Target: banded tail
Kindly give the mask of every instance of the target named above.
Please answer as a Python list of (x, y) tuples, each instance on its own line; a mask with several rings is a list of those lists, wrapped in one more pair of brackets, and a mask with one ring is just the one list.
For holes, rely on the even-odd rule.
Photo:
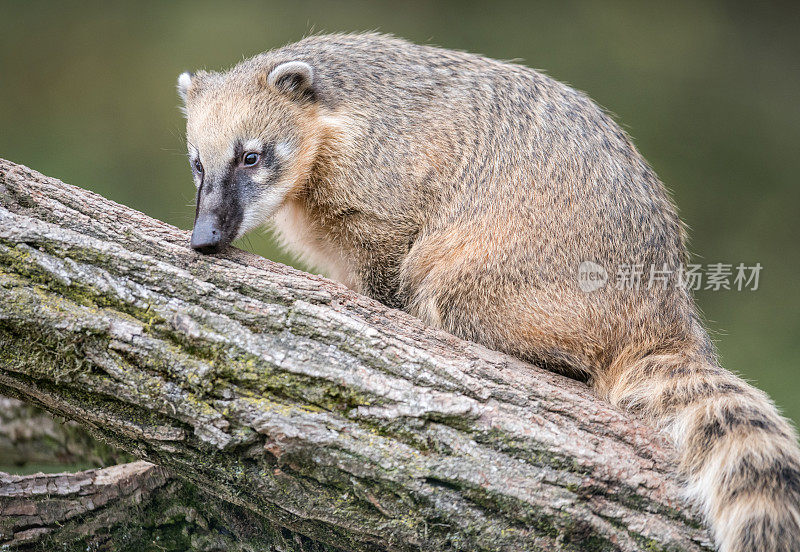
[(699, 349), (692, 352), (668, 352), (647, 355), (637, 360), (619, 361), (610, 369), (607, 387), (598, 382), (598, 391), (612, 403), (639, 413), (670, 435), (678, 450), (680, 472), (686, 479), (688, 497), (701, 511), (711, 528), (720, 552), (800, 552), (800, 450), (794, 429), (780, 414), (768, 396), (717, 365), (715, 358)]

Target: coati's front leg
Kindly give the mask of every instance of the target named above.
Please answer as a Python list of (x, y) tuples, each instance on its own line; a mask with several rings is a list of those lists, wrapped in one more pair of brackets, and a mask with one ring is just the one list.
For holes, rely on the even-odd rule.
[(357, 291), (374, 299), (390, 307), (402, 310), (407, 310), (407, 299), (401, 292), (399, 282), (399, 264), (393, 259), (382, 256), (371, 256), (359, 263), (356, 269), (357, 277)]

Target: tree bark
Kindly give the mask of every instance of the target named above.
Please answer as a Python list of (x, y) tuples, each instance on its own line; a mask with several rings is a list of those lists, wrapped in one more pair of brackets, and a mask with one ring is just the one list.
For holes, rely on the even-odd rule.
[[(208, 258), (188, 249), (188, 233), (103, 198), (0, 159), (0, 391), (74, 420), (116, 446), (169, 470), (202, 493), (260, 521), (264, 528), (285, 529), (321, 546), (360, 551), (467, 550), (711, 550), (710, 543), (695, 514), (682, 503), (671, 449), (654, 431), (597, 399), (585, 385), (424, 326), (419, 320), (358, 295), (336, 283), (236, 250)], [(281, 550), (265, 537), (264, 549)]]
[[(265, 550), (279, 550), (283, 552), (334, 552), (338, 549), (273, 526), (252, 512), (215, 499), (199, 492), (196, 486), (176, 478), (166, 470), (140, 461), (104, 469), (91, 469), (75, 473), (40, 473), (25, 476), (0, 473), (0, 545), (18, 551), (109, 551), (154, 552), (194, 550), (204, 552), (259, 552)], [(17, 470), (68, 468), (80, 464), (103, 466), (126, 459), (128, 455), (95, 439), (76, 422), (59, 420), (38, 408), (15, 399), (0, 396), (0, 466)]]
[(69, 474), (42, 474), (19, 476), (0, 473), (0, 544), (19, 552), (30, 551), (157, 552), (194, 550), (204, 552), (260, 552), (266, 550), (279, 550), (283, 552), (337, 552), (337, 548), (323, 544), (271, 525), (267, 520), (248, 510), (213, 498), (199, 492), (194, 485), (175, 479), (167, 470), (142, 461), (100, 469), (95, 469)]

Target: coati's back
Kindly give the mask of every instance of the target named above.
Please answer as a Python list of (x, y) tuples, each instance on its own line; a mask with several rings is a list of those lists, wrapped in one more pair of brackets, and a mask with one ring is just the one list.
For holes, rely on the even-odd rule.
[[(199, 74), (180, 85), (186, 100), (190, 153), (216, 167), (199, 175), (198, 220), (215, 219), (221, 233), (232, 236), (270, 218), (289, 246), (352, 287), (455, 334), (589, 380), (599, 394), (648, 418), (674, 436), (690, 494), (708, 517), (722, 551), (786, 551), (800, 549), (800, 455), (793, 430), (764, 395), (717, 365), (712, 346), (698, 320), (690, 294), (676, 280), (686, 258), (680, 222), (660, 182), (616, 124), (585, 96), (533, 70), (464, 53), (417, 45), (380, 35), (315, 36), (244, 62), (225, 74)], [(588, 261), (611, 272), (638, 265), (668, 277), (628, 289), (609, 284), (586, 292), (578, 283), (578, 266)], [(245, 163), (248, 147), (259, 155), (256, 166)]]

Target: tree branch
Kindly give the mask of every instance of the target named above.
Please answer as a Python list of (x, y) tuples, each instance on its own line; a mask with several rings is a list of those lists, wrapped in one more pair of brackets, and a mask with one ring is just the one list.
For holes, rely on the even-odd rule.
[[(243, 508), (216, 500), (201, 492), (194, 485), (171, 476), (167, 470), (142, 461), (102, 469), (92, 469), (75, 473), (58, 473), (23, 476), (0, 473), (0, 549), (9, 548), (19, 552), (59, 550), (63, 552), (105, 551), (156, 552), (193, 550), (203, 552), (260, 552), (264, 550), (279, 550), (283, 552), (337, 552), (337, 548), (272, 525), (265, 519)], [(107, 466), (110, 461), (117, 463), (130, 456), (95, 439), (74, 421), (63, 422), (38, 408), (7, 397), (0, 398), (0, 467), (13, 465), (13, 469), (81, 463)]]
[(0, 161), (0, 391), (75, 420), (119, 447), (168, 469), (210, 495), (236, 506), (269, 524), (345, 550), (710, 550), (707, 534), (681, 502), (671, 449), (650, 429), (598, 400), (584, 385), (422, 325), (417, 319), (364, 298), (333, 282), (236, 250), (214, 257), (201, 257), (187, 247), (189, 234), (130, 209), (9, 162)]
[(140, 461), (101, 469), (94, 469), (72, 474), (43, 474), (16, 476), (0, 473), (0, 544), (19, 552), (53, 550), (66, 551), (153, 552), (194, 550), (204, 552), (260, 552), (266, 550), (279, 550), (283, 552), (337, 552), (337, 548), (325, 545), (270, 525), (267, 520), (243, 508), (211, 498), (199, 492), (195, 486), (170, 476), (165, 469)]

